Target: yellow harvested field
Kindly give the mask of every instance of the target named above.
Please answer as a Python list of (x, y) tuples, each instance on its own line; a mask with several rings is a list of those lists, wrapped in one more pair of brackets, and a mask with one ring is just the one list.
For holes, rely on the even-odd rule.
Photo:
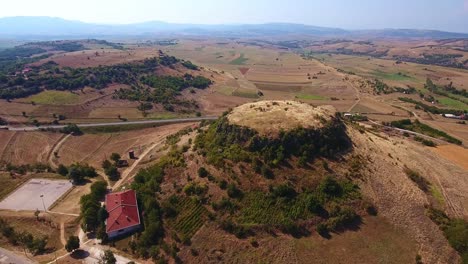
[(39, 132), (18, 132), (2, 131), (1, 136), (5, 136), (6, 141), (1, 140), (2, 150), (0, 162), (7, 163), (11, 163), (17, 165), (40, 163), (47, 163), (47, 159), (52, 154), (50, 153), (55, 145), (63, 135), (59, 133)]
[(468, 149), (459, 146), (451, 145), (442, 145), (444, 146), (439, 146), (436, 148), (431, 148), (431, 151), (432, 150), (441, 156), (453, 162), (463, 168), (467, 170), (468, 170)]
[(325, 122), (331, 120), (336, 110), (331, 106), (326, 106), (314, 107), (308, 104), (292, 101), (263, 101), (259, 102), (245, 104), (234, 109), (228, 117), (229, 121), (234, 124), (251, 128), (266, 136), (275, 136), (280, 130), (288, 131), (298, 127), (311, 128), (319, 128), (323, 127)]
[(58, 155), (54, 159), (54, 163), (69, 165), (75, 162), (82, 162), (87, 163), (100, 169), (102, 161), (109, 158), (112, 153), (119, 153), (124, 159), (128, 159), (128, 151), (133, 150), (137, 156), (143, 152), (149, 146), (155, 142), (163, 141), (167, 136), (191, 125), (192, 124), (175, 124), (146, 129), (115, 133), (91, 134), (86, 134), (74, 137), (69, 137), (57, 151)]

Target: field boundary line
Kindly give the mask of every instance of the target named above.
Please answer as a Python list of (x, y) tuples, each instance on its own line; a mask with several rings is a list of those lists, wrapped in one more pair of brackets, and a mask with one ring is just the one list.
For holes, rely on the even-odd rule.
[(98, 151), (102, 149), (106, 143), (107, 143), (114, 137), (114, 133), (111, 133), (107, 139), (103, 141), (102, 142), (96, 149), (81, 159), (80, 162), (86, 162), (86, 160), (95, 155)]

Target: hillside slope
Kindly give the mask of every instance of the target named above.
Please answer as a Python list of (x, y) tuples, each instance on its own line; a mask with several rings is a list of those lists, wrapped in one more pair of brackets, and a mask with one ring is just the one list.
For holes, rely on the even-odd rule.
[[(449, 243), (443, 231), (450, 230), (438, 224), (434, 216), (440, 210), (446, 211), (449, 216), (441, 216), (449, 226), (450, 219), (466, 217), (468, 181), (465, 170), (448, 161), (438, 161), (436, 155), (423, 147), (396, 137), (390, 137), (376, 130), (366, 130), (353, 123), (344, 121), (329, 108), (316, 108), (307, 104), (290, 101), (264, 101), (240, 106), (213, 123), (197, 131), (187, 130), (170, 139), (172, 152), (156, 164), (138, 174), (132, 187), (141, 193), (141, 200), (154, 199), (149, 189), (157, 193), (156, 199), (161, 205), (161, 222), (163, 226), (159, 241), (144, 245), (171, 244), (178, 249), (172, 256), (185, 262), (222, 263), (241, 263), (265, 261), (271, 263), (340, 263), (344, 258), (349, 263), (411, 263), (421, 258), (424, 263), (458, 263), (461, 257), (452, 247), (452, 236)], [(263, 117), (272, 122), (257, 123)], [(142, 238), (148, 235), (144, 230)]]

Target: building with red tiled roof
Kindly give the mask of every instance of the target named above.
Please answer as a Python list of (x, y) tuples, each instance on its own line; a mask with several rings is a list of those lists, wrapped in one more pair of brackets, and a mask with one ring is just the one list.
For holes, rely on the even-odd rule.
[(108, 213), (108, 217), (106, 221), (106, 233), (110, 239), (120, 236), (128, 234), (134, 232), (140, 228), (141, 224), (139, 211), (136, 197), (136, 193), (134, 190), (122, 191), (124, 192), (113, 193), (106, 195), (105, 202), (106, 209)]

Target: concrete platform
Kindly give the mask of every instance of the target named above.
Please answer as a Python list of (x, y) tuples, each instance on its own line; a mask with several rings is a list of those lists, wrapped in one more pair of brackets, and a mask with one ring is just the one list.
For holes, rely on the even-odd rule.
[(20, 211), (34, 211), (37, 209), (44, 212), (44, 208), (48, 209), (51, 205), (69, 190), (73, 186), (71, 182), (67, 180), (59, 180), (37, 179), (31, 179), (0, 202), (0, 209)]

